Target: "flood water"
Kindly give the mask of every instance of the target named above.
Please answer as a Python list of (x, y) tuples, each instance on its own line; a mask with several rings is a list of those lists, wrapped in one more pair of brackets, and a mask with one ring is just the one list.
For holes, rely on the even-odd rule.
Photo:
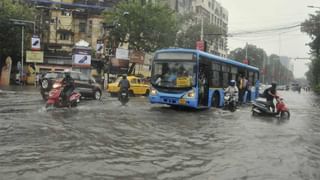
[(32, 91), (12, 91), (2, 90), (0, 94), (0, 179), (120, 179), (157, 179), (161, 180), (172, 179), (192, 179), (196, 180), (229, 179), (271, 179), (284, 180), (291, 179), (320, 180), (320, 110), (319, 97), (311, 93), (279, 92), (285, 99), (291, 113), (291, 120), (280, 120), (276, 118), (251, 116), (251, 105), (243, 106), (237, 111), (233, 113), (219, 109), (213, 109), (197, 111), (191, 110), (178, 110), (162, 105), (151, 105), (145, 97), (132, 97), (127, 106), (121, 106), (117, 99), (105, 95), (101, 101), (89, 100), (82, 101), (77, 108), (69, 109), (65, 108), (46, 111), (39, 93)]

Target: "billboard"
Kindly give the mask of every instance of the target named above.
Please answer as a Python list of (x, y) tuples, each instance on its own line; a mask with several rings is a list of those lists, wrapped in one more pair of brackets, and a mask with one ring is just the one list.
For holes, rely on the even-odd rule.
[(40, 50), (41, 49), (40, 42), (40, 38), (39, 37), (34, 35), (31, 39), (31, 49), (34, 50)]
[(73, 67), (81, 67), (90, 68), (91, 66), (91, 49), (89, 48), (77, 47), (73, 49), (72, 64)]
[(43, 51), (26, 51), (26, 62), (39, 63), (43, 63), (44, 55)]
[(118, 59), (122, 59), (129, 60), (129, 50), (128, 49), (118, 48), (116, 50), (116, 58)]
[(101, 40), (97, 40), (96, 51), (97, 54), (103, 54), (104, 46), (103, 42)]
[(144, 62), (145, 54), (143, 52), (137, 51), (133, 51), (130, 56), (130, 62), (140, 64), (144, 64)]
[(83, 54), (74, 54), (73, 57), (73, 66), (86, 67), (90, 67), (91, 65), (91, 55)]
[(110, 68), (110, 73), (113, 74), (126, 74), (128, 72), (129, 64), (129, 60), (125, 59), (121, 59), (113, 58), (111, 59)]

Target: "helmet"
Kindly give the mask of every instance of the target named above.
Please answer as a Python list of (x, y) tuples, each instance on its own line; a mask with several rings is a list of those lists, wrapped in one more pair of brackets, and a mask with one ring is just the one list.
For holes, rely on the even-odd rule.
[(271, 84), (273, 88), (276, 88), (277, 84), (276, 82), (272, 82)]
[(122, 76), (123, 79), (126, 79), (127, 77), (126, 73), (125, 75), (124, 73)]
[(66, 78), (70, 78), (71, 77), (70, 72), (65, 72), (65, 76)]
[(236, 84), (235, 80), (230, 80), (230, 86), (235, 86)]

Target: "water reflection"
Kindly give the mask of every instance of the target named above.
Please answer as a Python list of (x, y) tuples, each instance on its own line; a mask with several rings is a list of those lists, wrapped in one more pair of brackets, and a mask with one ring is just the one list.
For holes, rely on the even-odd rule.
[(250, 106), (244, 107), (233, 113), (219, 109), (213, 109), (198, 111), (186, 109), (174, 109), (166, 106), (156, 105), (150, 105), (144, 98), (136, 97), (130, 99), (127, 107), (122, 107), (116, 98), (104, 97), (102, 101), (82, 101), (78, 107), (70, 109), (66, 108), (49, 111), (43, 111), (44, 104), (38, 94), (26, 96), (18, 94), (1, 94), (0, 98), (8, 100), (0, 102), (0, 173), (4, 179), (16, 179), (20, 177), (28, 179), (49, 179), (53, 177), (57, 179), (225, 179), (320, 179), (319, 171), (320, 161), (320, 121), (318, 108), (319, 98), (312, 94), (295, 94), (291, 92), (283, 92), (292, 115), (289, 121), (270, 117), (252, 117)]

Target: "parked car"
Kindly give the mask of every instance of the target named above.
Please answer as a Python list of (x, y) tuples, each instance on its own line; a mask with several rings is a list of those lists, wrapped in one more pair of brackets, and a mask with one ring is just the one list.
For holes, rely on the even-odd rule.
[[(148, 95), (150, 91), (149, 86), (144, 80), (144, 79), (139, 77), (133, 76), (128, 76), (127, 78), (130, 84), (129, 94), (132, 95)], [(108, 91), (111, 95), (112, 96), (116, 96), (118, 93), (120, 89), (118, 86), (119, 83), (122, 78), (123, 77), (118, 77), (114, 83), (112, 83), (108, 84), (107, 89), (107, 93)]]
[[(93, 77), (89, 77), (81, 72), (71, 71), (70, 74), (73, 79), (74, 79), (75, 85), (76, 90), (79, 91), (82, 97), (91, 98), (98, 100), (101, 99), (102, 93), (101, 86), (97, 83)], [(57, 71), (53, 72), (48, 72), (43, 74), (40, 79), (40, 92), (42, 96), (42, 98), (46, 100), (48, 97), (49, 91), (53, 88), (53, 84), (62, 80), (65, 76), (65, 72), (62, 72)]]

